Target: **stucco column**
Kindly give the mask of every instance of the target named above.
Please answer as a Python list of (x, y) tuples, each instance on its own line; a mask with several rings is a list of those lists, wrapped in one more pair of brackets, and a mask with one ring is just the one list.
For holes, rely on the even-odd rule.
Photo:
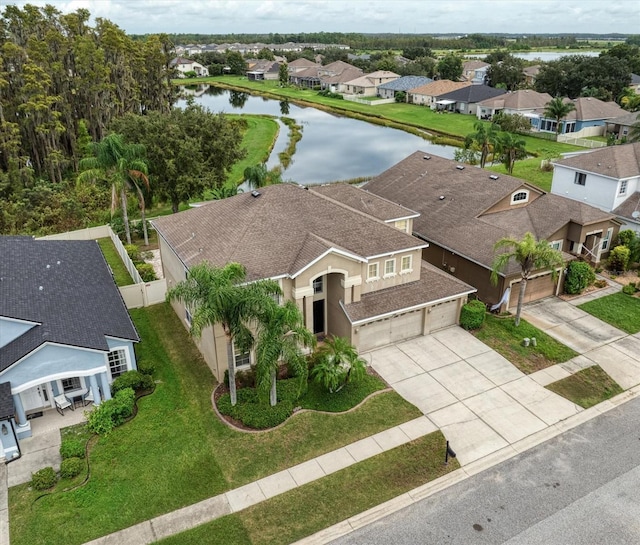
[(305, 323), (308, 330), (312, 332), (314, 331), (313, 306), (313, 296), (305, 296), (304, 300), (304, 304), (305, 310), (304, 309), (305, 319)]
[(105, 401), (111, 399), (110, 385), (109, 384), (107, 375), (106, 371), (99, 374), (100, 380), (100, 385), (104, 399)]
[(25, 411), (19, 394), (12, 395), (13, 399), (17, 417), (16, 419), (18, 423), (18, 427), (25, 427), (27, 424), (27, 420)]
[(97, 380), (95, 375), (91, 375), (87, 378), (89, 378), (89, 385), (94, 401), (94, 405), (97, 406), (101, 404), (101, 398)]

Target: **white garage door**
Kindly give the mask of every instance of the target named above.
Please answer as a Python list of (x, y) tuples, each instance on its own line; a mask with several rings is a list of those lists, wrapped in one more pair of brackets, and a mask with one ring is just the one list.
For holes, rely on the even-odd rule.
[(422, 322), (423, 310), (422, 309), (375, 321), (358, 327), (359, 333), (358, 347), (361, 352), (366, 351), (417, 336), (422, 334)]
[(458, 317), (458, 300), (441, 303), (430, 307), (428, 314), (428, 332), (432, 332), (456, 324)]

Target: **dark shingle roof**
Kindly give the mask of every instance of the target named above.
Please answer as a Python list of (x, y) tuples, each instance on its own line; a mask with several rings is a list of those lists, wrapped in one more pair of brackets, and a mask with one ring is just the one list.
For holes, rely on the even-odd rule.
[(640, 142), (626, 144), (602, 148), (563, 159), (554, 162), (554, 164), (593, 173), (612, 178), (619, 179), (628, 178), (640, 175)]
[(383, 89), (397, 91), (408, 91), (433, 82), (431, 78), (420, 76), (404, 76), (391, 82), (385, 83), (379, 86), (378, 89)]
[(45, 342), (50, 342), (105, 351), (109, 350), (105, 336), (126, 339), (137, 342), (139, 338), (106, 262), (96, 241), (74, 241), (36, 240), (29, 237), (0, 236), (0, 316), (31, 322), (38, 324), (0, 349), (0, 371), (5, 369)]
[(439, 99), (455, 100), (457, 102), (476, 103), (487, 99), (496, 97), (505, 94), (505, 90), (493, 88), (486, 85), (471, 85), (439, 96)]
[(5, 420), (10, 418), (15, 415), (15, 410), (13, 398), (11, 392), (11, 387), (10, 382), (0, 383), (0, 420)]

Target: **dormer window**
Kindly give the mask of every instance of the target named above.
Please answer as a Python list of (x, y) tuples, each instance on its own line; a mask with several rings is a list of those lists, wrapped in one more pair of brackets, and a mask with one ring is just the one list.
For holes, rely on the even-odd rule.
[(619, 193), (617, 194), (621, 195), (625, 195), (627, 192), (627, 186), (628, 182), (627, 180), (623, 180), (620, 182)]
[(511, 204), (520, 204), (528, 202), (529, 196), (529, 192), (525, 190), (521, 190), (516, 192), (512, 194), (511, 199)]

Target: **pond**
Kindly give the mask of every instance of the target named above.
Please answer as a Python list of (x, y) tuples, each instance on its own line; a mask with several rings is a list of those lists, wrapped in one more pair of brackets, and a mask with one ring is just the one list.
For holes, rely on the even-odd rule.
[[(293, 104), (251, 95), (247, 93), (231, 91), (210, 87), (202, 93), (192, 93), (194, 101), (215, 112), (258, 114), (292, 117), (302, 128), (302, 138), (298, 143), (291, 164), (282, 174), (283, 180), (306, 184), (317, 184), (333, 181), (376, 176), (417, 150), (452, 159), (456, 148), (451, 146), (436, 145), (427, 140), (406, 132), (328, 113), (311, 107), (304, 107)], [(279, 164), (277, 154), (286, 147), (288, 140), (288, 128), (281, 123), (280, 134), (267, 165), (270, 169)]]
[[(539, 60), (546, 62), (554, 61), (559, 59), (562, 57), (570, 55), (578, 55), (592, 57), (596, 57), (600, 55), (600, 51), (528, 51), (526, 52), (512, 52), (511, 54), (515, 57), (523, 59), (528, 61)], [(480, 58), (484, 59), (484, 55), (464, 55), (467, 57)]]

